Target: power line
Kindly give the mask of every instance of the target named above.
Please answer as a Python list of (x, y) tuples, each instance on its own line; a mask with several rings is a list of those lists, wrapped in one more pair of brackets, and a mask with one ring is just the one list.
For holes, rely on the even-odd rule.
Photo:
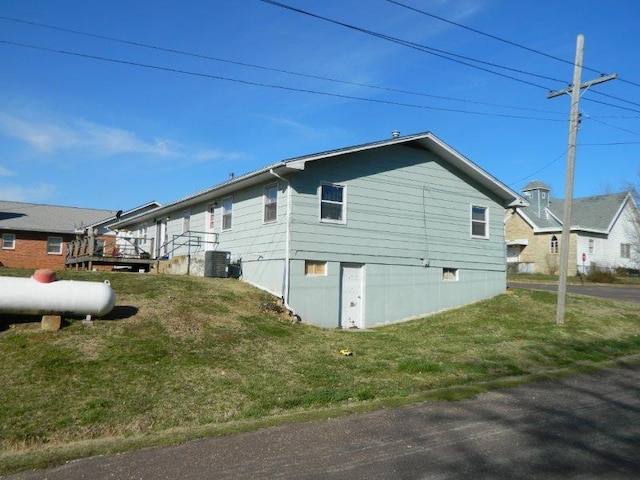
[(634, 131), (619, 127), (611, 125), (596, 118), (590, 117), (586, 117), (589, 118), (593, 121), (611, 128), (615, 129), (628, 133), (632, 134), (636, 136), (640, 136), (640, 133)]
[[(479, 30), (450, 20), (411, 6), (402, 3), (396, 0), (385, 0), (388, 2), (407, 9), (438, 20), (467, 30), (475, 33), (524, 50), (573, 66), (573, 62), (546, 53), (523, 45)], [(640, 104), (627, 100), (618, 98), (598, 91), (594, 91), (595, 94), (605, 96), (636, 105)], [(640, 88), (640, 84), (630, 81), (618, 78), (623, 82)], [(582, 66), (584, 69), (602, 75), (602, 71)]]
[(481, 105), (552, 114), (565, 115), (557, 112), (483, 102), (429, 94), (391, 87), (386, 87), (338, 79), (317, 75), (298, 72), (228, 59), (196, 53), (134, 41), (72, 29), (0, 15), (0, 20), (4, 20), (42, 28), (120, 43), (164, 52), (220, 62), (284, 74), (360, 87), (424, 97)]
[[(505, 78), (533, 86), (540, 89), (551, 91), (548, 87), (543, 86), (515, 77), (507, 75), (454, 59), (453, 56), (465, 58), (475, 62), (492, 66), (533, 76), (540, 77), (540, 75), (515, 69), (486, 62), (468, 57), (464, 57), (448, 52), (418, 44), (380, 33), (335, 20), (272, 0), (258, 0), (262, 2), (331, 23), (395, 43), (419, 50), (426, 53), (457, 63), (484, 71)], [(550, 79), (561, 83), (565, 83), (562, 80)]]
[[(515, 77), (455, 59), (459, 58), (505, 70), (541, 78), (561, 83), (566, 83), (561, 80), (489, 62), (484, 61), (411, 42), (332, 19), (273, 0), (259, 0), (265, 3), (341, 26), (417, 50), (457, 63), (538, 88), (548, 91), (552, 89)], [(393, 0), (386, 0), (392, 3), (407, 8), (455, 25), (520, 48), (566, 63), (574, 64), (563, 59), (545, 53), (501, 38), (445, 19), (414, 8)], [(594, 94), (608, 96), (630, 104), (636, 103), (629, 101), (608, 95), (595, 90)], [(585, 70), (590, 70), (602, 74), (597, 70), (585, 68)]]
[(212, 79), (233, 82), (248, 85), (302, 93), (320, 95), (343, 99), (363, 101), (382, 104), (439, 111), (506, 118), (548, 121), (565, 121), (559, 119), (541, 118), (473, 111), (467, 110), (437, 107), (361, 97), (307, 89), (298, 88), (239, 79), (217, 75), (195, 72), (173, 68), (135, 62), (88, 54), (27, 44), (0, 39), (0, 43), (38, 50), (85, 58), (113, 63), (139, 67)]
[(512, 186), (514, 186), (519, 183), (523, 181), (527, 180), (535, 176), (540, 172), (544, 170), (549, 167), (560, 159), (564, 157), (568, 150), (565, 150), (562, 154), (555, 158), (551, 161), (539, 169), (530, 174), (525, 177), (513, 182), (512, 182), (507, 185)]
[(493, 39), (528, 51), (555, 60), (571, 65), (573, 65), (573, 62), (551, 55), (529, 47), (508, 40), (476, 29), (450, 20), (405, 4), (394, 0), (385, 0), (388, 2), (438, 20), (467, 30)]

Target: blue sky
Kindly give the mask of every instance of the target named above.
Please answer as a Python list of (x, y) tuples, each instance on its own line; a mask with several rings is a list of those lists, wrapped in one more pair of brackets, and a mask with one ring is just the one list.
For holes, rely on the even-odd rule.
[[(287, 158), (389, 138), (393, 129), (405, 134), (430, 131), (491, 174), (518, 191), (532, 179), (548, 183), (556, 196), (563, 197), (568, 133), (569, 96), (547, 99), (547, 91), (564, 89), (572, 80), (577, 34), (585, 34), (583, 82), (614, 71), (620, 78), (584, 91), (580, 106), (583, 115), (578, 141), (574, 194), (579, 197), (623, 190), (626, 182), (640, 183), (640, 28), (640, 2), (629, 0), (399, 0), (405, 5), (535, 50), (531, 52), (383, 0), (281, 0), (286, 4), (339, 22), (459, 56), (455, 62), (346, 27), (257, 0), (159, 1), (0, 0), (0, 199), (125, 211), (154, 199), (164, 204), (225, 181), (231, 171), (238, 175)], [(461, 64), (462, 60), (500, 75)]]

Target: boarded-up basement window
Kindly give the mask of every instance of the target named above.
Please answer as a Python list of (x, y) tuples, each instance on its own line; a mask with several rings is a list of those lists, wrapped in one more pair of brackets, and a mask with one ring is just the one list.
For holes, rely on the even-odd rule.
[(327, 266), (326, 262), (318, 261), (311, 261), (307, 260), (305, 263), (305, 275), (312, 276), (326, 276)]

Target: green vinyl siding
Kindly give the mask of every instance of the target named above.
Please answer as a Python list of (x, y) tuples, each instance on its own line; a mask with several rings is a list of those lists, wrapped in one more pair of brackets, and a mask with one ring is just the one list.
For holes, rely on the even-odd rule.
[[(452, 171), (430, 153), (402, 146), (392, 146), (349, 156), (349, 161), (339, 158), (308, 164), (303, 174), (294, 177), (293, 217), (291, 237), (293, 257), (367, 263), (374, 262), (390, 264), (419, 265), (425, 258), (434, 266), (504, 271), (504, 237), (502, 221), (503, 206)], [(346, 224), (333, 224), (320, 222), (318, 188), (323, 182), (344, 185), (346, 190)], [(487, 207), (489, 238), (471, 238), (471, 204)]]
[(284, 263), (286, 251), (286, 185), (278, 184), (276, 220), (264, 224), (264, 183), (233, 193), (232, 229), (222, 231), (222, 211), (216, 209), (217, 221), (215, 231), (219, 233), (219, 241), (218, 250), (231, 252), (232, 261), (241, 261), (242, 267), (242, 279), (279, 296), (283, 296), (284, 274)]
[[(233, 198), (232, 228), (221, 232), (221, 220), (216, 226), (216, 230), (219, 234), (219, 250), (228, 251), (246, 261), (281, 259), (285, 257), (286, 212), (286, 193), (280, 184), (278, 189), (277, 218), (275, 222), (263, 223), (263, 197), (264, 185), (260, 184), (250, 188), (235, 192)], [(221, 218), (221, 211), (217, 218)]]

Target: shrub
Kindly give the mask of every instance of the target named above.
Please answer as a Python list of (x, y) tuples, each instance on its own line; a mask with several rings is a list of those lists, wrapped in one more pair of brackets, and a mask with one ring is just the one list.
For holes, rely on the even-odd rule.
[(591, 282), (598, 283), (615, 283), (616, 279), (615, 273), (611, 269), (602, 267), (596, 265), (592, 265), (589, 269), (586, 279)]

